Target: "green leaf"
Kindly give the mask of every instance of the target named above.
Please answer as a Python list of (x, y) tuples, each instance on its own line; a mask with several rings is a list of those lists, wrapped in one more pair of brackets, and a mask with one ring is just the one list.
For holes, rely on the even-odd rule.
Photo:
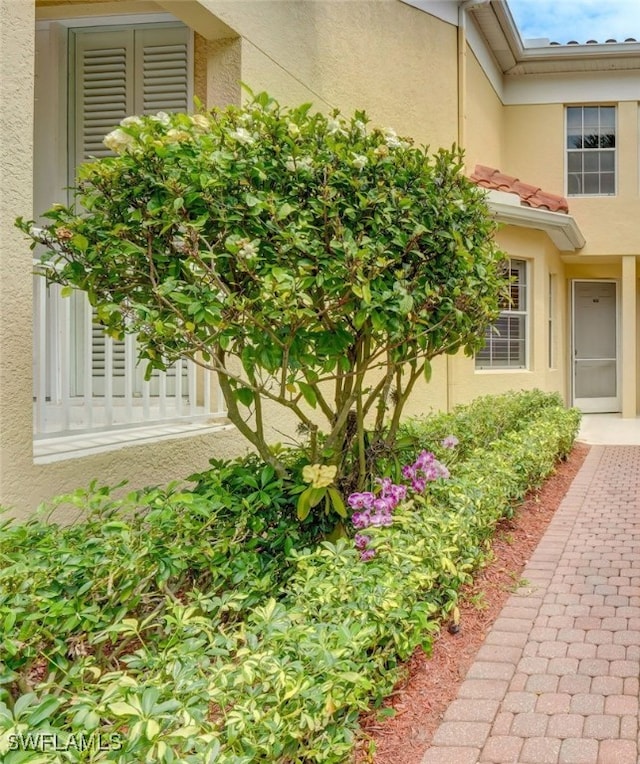
[(244, 198), (246, 206), (250, 208), (254, 207), (260, 203), (260, 199), (254, 195), (250, 194), (251, 193), (246, 193)]
[(334, 487), (329, 487), (328, 490), (329, 496), (334, 510), (340, 517), (345, 518), (347, 517), (347, 511), (345, 505), (341, 496), (339, 492)]
[(251, 406), (254, 402), (254, 398), (252, 390), (246, 387), (238, 387), (234, 392), (235, 396), (240, 403), (246, 407)]
[(123, 701), (117, 701), (107, 705), (107, 710), (116, 716), (140, 716), (140, 711), (130, 704)]
[(430, 382), (432, 375), (432, 366), (430, 361), (427, 358), (424, 362), (424, 367), (423, 372), (426, 383)]
[(311, 493), (310, 501), (311, 507), (313, 507), (320, 503), (320, 502), (326, 494), (327, 489), (325, 487), (319, 488), (310, 487), (309, 489)]
[(42, 700), (41, 702), (28, 717), (28, 723), (30, 727), (37, 727), (41, 722), (50, 717), (62, 704), (62, 699), (53, 696), (49, 696)]
[(62, 297), (71, 297), (74, 291), (73, 287), (69, 286), (70, 285), (66, 285), (61, 288), (60, 293)]
[(299, 496), (297, 504), (297, 516), (300, 521), (302, 521), (306, 519), (310, 512), (311, 506), (311, 497), (313, 489), (312, 487), (308, 487)]
[(317, 396), (315, 391), (312, 386), (306, 383), (302, 382), (298, 382), (298, 385), (303, 396), (306, 402), (313, 408), (315, 408), (317, 404)]
[(89, 241), (84, 235), (77, 233), (71, 239), (73, 246), (82, 252), (86, 251), (89, 245)]
[(276, 220), (281, 220), (290, 215), (295, 209), (290, 203), (285, 203), (277, 209)]

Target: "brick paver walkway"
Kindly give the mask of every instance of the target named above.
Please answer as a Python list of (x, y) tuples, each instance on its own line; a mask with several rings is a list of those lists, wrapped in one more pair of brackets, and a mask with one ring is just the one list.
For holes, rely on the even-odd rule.
[(574, 482), (523, 573), (524, 585), (510, 598), (491, 629), (423, 759), (423, 764), (473, 764), (489, 762), (496, 764), (639, 764), (638, 721), (640, 658), (640, 446), (593, 446)]

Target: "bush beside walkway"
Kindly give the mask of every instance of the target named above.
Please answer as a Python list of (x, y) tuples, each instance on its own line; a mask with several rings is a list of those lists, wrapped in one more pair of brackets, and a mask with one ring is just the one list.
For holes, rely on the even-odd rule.
[[(564, 409), (557, 397), (534, 392), (483, 400), (455, 413), (405, 425), (428, 446), (442, 435), (456, 434), (462, 445), (450, 479), (433, 483), (426, 494), (414, 497), (397, 508), (391, 527), (369, 529), (376, 557), (364, 563), (350, 541), (312, 543), (313, 532), (298, 524), (274, 473), (250, 460), (202, 477), (195, 491), (151, 489), (114, 501), (105, 489), (77, 493), (69, 499), (90, 515), (71, 528), (60, 528), (38, 519), (22, 526), (4, 525), (0, 531), (0, 621), (8, 651), (0, 666), (0, 745), (6, 764), (37, 761), (32, 752), (11, 750), (20, 735), (51, 732), (70, 743), (69, 750), (43, 754), (42, 761), (258, 762), (343, 762), (349, 757), (359, 712), (386, 697), (398, 677), (399, 665), (421, 643), (427, 650), (438, 620), (454, 608), (458, 590), (484, 558), (495, 525), (531, 487), (544, 479), (571, 447), (578, 428), (579, 413)], [(257, 486), (228, 490), (248, 464)], [(75, 749), (81, 734), (95, 747), (89, 758)]]

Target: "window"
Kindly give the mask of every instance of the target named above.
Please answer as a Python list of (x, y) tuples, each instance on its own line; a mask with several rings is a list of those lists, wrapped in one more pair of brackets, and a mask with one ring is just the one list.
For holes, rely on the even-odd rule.
[[(161, 23), (105, 29), (100, 27), (71, 30), (69, 57), (69, 69), (72, 74), (69, 103), (69, 185), (73, 185), (78, 166), (94, 157), (105, 157), (113, 153), (103, 145), (103, 137), (124, 118), (136, 114), (154, 114), (158, 112), (188, 112), (190, 100), (190, 70), (189, 55), (190, 33), (187, 26)], [(109, 344), (101, 326), (93, 323), (90, 341), (86, 339), (87, 329), (86, 297), (80, 293), (73, 296), (75, 310), (71, 322), (72, 348), (76, 358), (75, 371), (71, 378), (71, 395), (81, 395), (88, 386), (86, 363), (90, 363), (93, 395), (104, 396), (107, 385), (107, 369), (111, 368), (110, 381), (114, 395), (122, 396), (125, 390), (127, 357), (124, 341), (115, 340)], [(134, 394), (141, 395), (144, 366), (140, 365), (135, 369)], [(175, 385), (175, 367), (168, 369), (167, 378), (173, 392)], [(153, 374), (152, 395), (157, 395), (157, 373)], [(183, 369), (182, 390), (186, 391), (186, 364)], [(90, 358), (85, 350), (89, 343), (91, 347)]]
[(510, 288), (510, 300), (506, 301), (500, 316), (495, 324), (487, 329), (485, 337), (486, 344), (482, 350), (477, 353), (475, 361), (477, 369), (511, 368), (524, 369), (527, 365), (527, 342), (528, 318), (527, 305), (528, 301), (527, 288), (527, 263), (523, 260), (512, 259), (509, 264), (512, 281)]
[(614, 106), (578, 106), (566, 108), (567, 140), (567, 194), (572, 195), (615, 195), (616, 110)]

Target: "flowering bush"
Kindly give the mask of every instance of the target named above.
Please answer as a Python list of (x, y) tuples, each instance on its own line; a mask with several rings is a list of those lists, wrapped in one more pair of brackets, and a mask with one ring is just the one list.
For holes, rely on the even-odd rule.
[[(36, 758), (51, 764), (88, 761), (243, 764), (286, 762), (341, 764), (351, 759), (359, 712), (379, 707), (398, 681), (402, 661), (420, 644), (428, 652), (441, 615), (454, 611), (458, 591), (484, 557), (496, 522), (511, 511), (512, 502), (553, 470), (555, 459), (568, 453), (578, 428), (579, 412), (564, 409), (559, 399), (537, 392), (486, 400), (433, 419), (434, 451), (439, 455), (445, 433), (455, 432), (461, 441), (451, 479), (431, 481), (429, 491), (397, 504), (392, 526), (383, 528), (373, 543), (386, 551), (373, 557), (369, 542), (356, 535), (356, 551), (345, 541), (315, 544), (314, 526), (298, 523), (272, 467), (260, 463), (255, 454), (233, 462), (216, 462), (210, 471), (198, 476), (195, 491), (150, 489), (115, 499), (103, 488), (78, 491), (57, 501), (72, 504), (84, 518), (64, 528), (38, 517), (24, 525), (0, 522), (0, 637), (3, 647), (0, 677), (0, 759), (6, 764), (37, 760), (28, 752), (9, 750), (12, 735), (57, 735), (60, 742), (89, 735), (121, 742), (120, 750), (90, 752), (70, 746)], [(489, 428), (461, 437), (471, 415)], [(332, 475), (313, 469), (306, 474), (322, 483)], [(362, 550), (372, 559), (365, 565), (354, 564)], [(390, 492), (391, 485), (381, 480), (375, 493)], [(480, 431), (491, 433), (484, 443)]]
[[(430, 376), (432, 357), (464, 349), (471, 354), (482, 345), (484, 328), (496, 319), (507, 282), (503, 257), (491, 239), (495, 228), (481, 191), (462, 174), (462, 157), (456, 149), (429, 154), (389, 128), (372, 127), (361, 111), (349, 117), (313, 113), (309, 104), (293, 109), (281, 107), (264, 93), (244, 107), (196, 114), (164, 114), (126, 118), (104, 141), (117, 155), (82, 165), (75, 190), (78, 208), (57, 206), (44, 214), (52, 222), (38, 233), (24, 220), (18, 224), (48, 250), (43, 259), (50, 280), (86, 290), (101, 322), (113, 337), (136, 331), (141, 355), (151, 370), (183, 356), (217, 372), (230, 419), (281, 477), (287, 468), (269, 446), (263, 403), (266, 399), (295, 414), (307, 439), (308, 463), (337, 466), (336, 487), (344, 489), (363, 488), (371, 471), (370, 454), (393, 448), (402, 410), (418, 379)], [(344, 483), (347, 475), (355, 475), (355, 486)]]
[[(407, 498), (410, 489), (417, 494), (423, 494), (428, 482), (434, 481), (440, 478), (447, 479), (450, 475), (448, 468), (429, 451), (422, 450), (413, 464), (403, 466), (402, 471), (403, 478), (410, 481), (410, 486), (393, 483), (389, 477), (376, 479), (380, 487), (378, 493), (370, 492), (354, 492), (348, 498), (348, 505), (356, 511), (352, 514), (351, 520), (354, 527), (359, 530), (365, 529), (371, 526), (390, 526), (393, 521), (392, 514), (400, 502)], [(375, 550), (368, 547), (371, 538), (367, 534), (357, 533), (354, 540), (355, 546), (361, 551), (360, 560), (365, 561), (371, 560), (375, 555)], [(452, 435), (447, 435), (440, 444), (447, 449), (451, 449), (458, 445), (458, 439)]]

